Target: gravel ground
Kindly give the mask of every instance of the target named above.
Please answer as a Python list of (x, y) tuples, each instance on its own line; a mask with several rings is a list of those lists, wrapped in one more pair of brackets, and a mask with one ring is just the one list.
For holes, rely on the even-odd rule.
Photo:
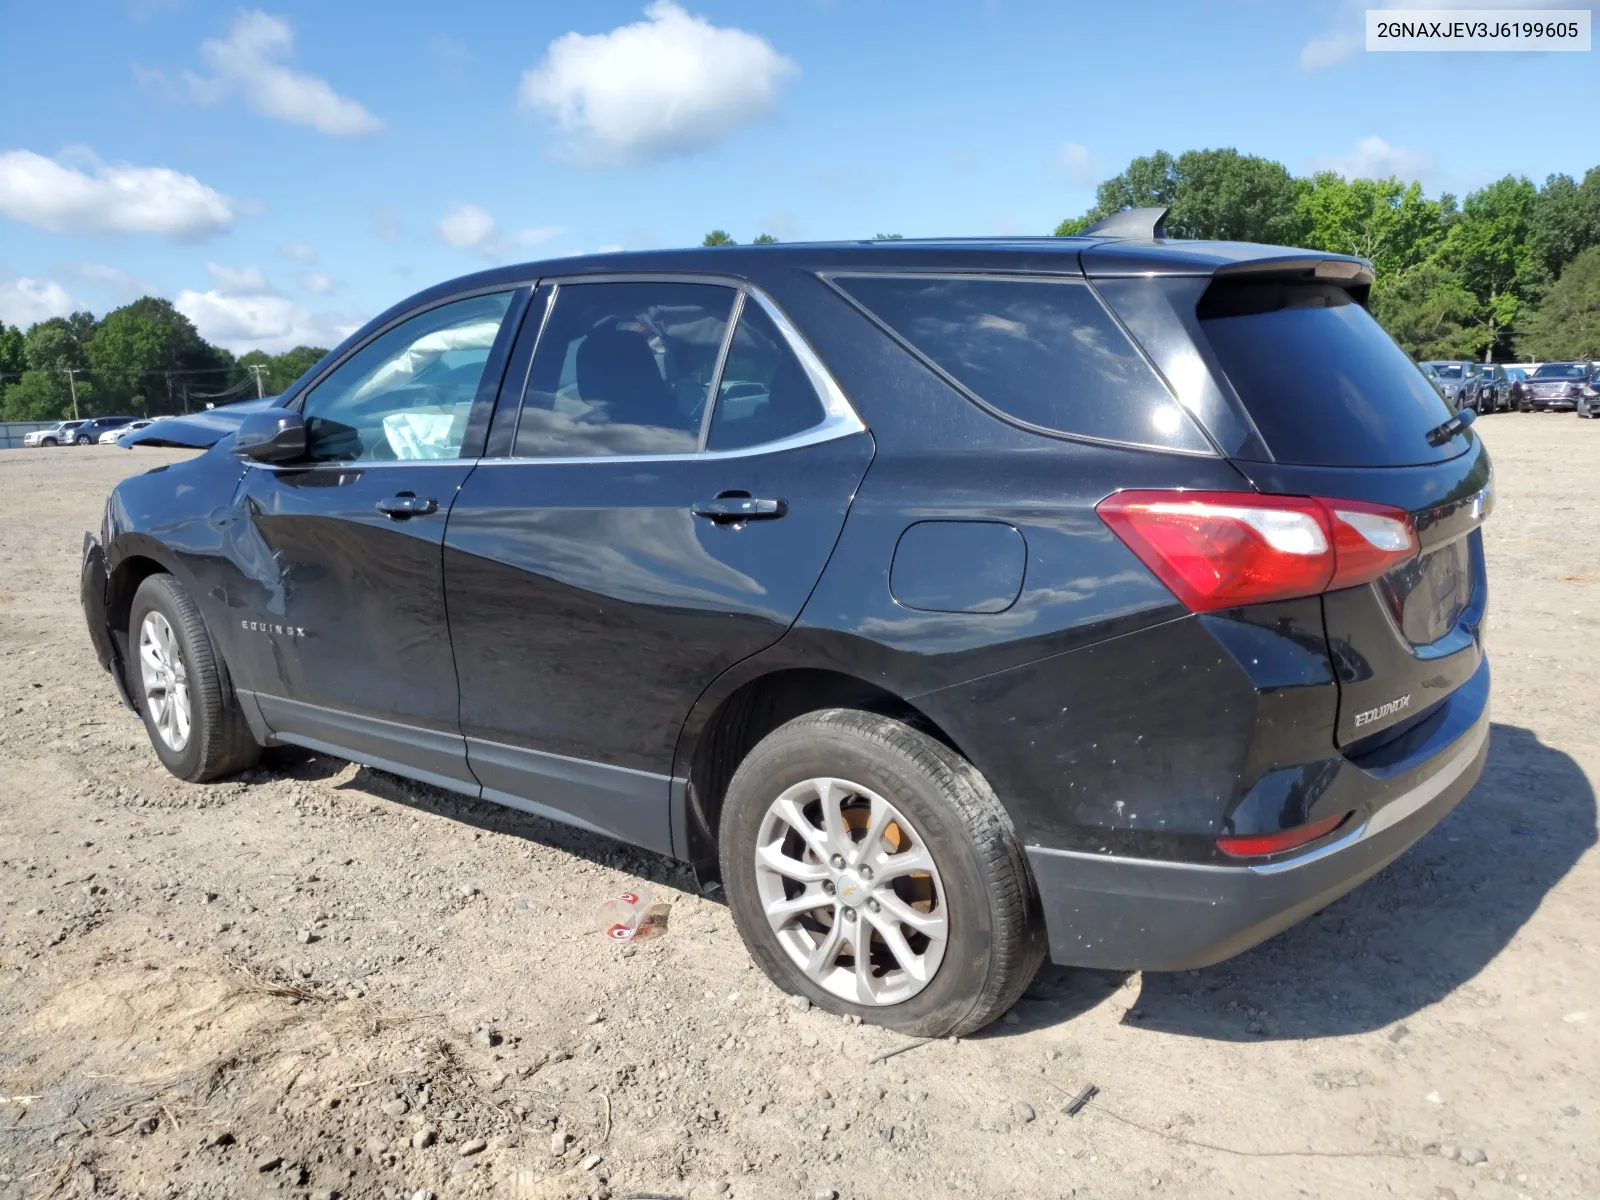
[[(904, 1039), (794, 1006), (749, 966), (726, 909), (667, 860), (327, 757), (281, 749), (239, 779), (197, 787), (168, 778), (93, 658), (76, 600), (80, 543), (115, 479), (181, 453), (100, 448), (0, 452), (0, 1196), (627, 1197), (1231, 1196), (1586, 1197), (1600, 1195), (1600, 865), (1595, 848), (1600, 588), (1600, 427), (1567, 416), (1508, 414), (1479, 425), (1496, 455), (1501, 499), (1488, 531), (1496, 724), (1484, 780), (1449, 819), (1392, 868), (1319, 915), (1240, 958), (1202, 972), (1141, 976), (1047, 968), (1010, 1016), (981, 1035), (874, 1060)], [(603, 898), (640, 886), (672, 906), (666, 935), (625, 949), (598, 936), (594, 917)], [(1101, 1092), (1077, 1117), (1062, 1108), (1090, 1082)]]

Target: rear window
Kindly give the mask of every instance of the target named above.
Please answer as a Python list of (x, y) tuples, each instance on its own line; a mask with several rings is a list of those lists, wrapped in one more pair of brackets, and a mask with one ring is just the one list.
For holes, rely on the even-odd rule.
[(1430, 445), (1426, 434), (1453, 415), (1441, 396), (1406, 354), (1343, 288), (1328, 283), (1255, 281), (1215, 282), (1202, 297), (1198, 310), (1201, 326), (1225, 373), (1277, 462), (1322, 466), (1394, 466), (1423, 464), (1452, 458), (1467, 449), (1466, 439), (1455, 438), (1441, 446)]
[(1012, 419), (1044, 431), (1166, 449), (1211, 453), (1213, 449), (1085, 284), (1066, 281), (1030, 281), (971, 277), (837, 276), (833, 282), (983, 405)]

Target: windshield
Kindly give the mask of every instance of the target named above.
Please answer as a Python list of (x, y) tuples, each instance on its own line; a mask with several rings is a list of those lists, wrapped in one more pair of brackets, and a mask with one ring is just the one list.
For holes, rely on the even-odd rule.
[(1587, 372), (1582, 365), (1573, 363), (1553, 363), (1540, 366), (1533, 375), (1536, 380), (1580, 380), (1586, 376)]
[(1462, 367), (1458, 364), (1433, 365), (1432, 370), (1439, 377), (1445, 379), (1460, 379), (1462, 374)]

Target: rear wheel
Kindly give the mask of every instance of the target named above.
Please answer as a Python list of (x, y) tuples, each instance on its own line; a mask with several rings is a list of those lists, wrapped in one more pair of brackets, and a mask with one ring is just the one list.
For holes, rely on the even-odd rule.
[(170, 575), (158, 574), (145, 579), (135, 595), (129, 621), (129, 692), (136, 696), (152, 745), (163, 764), (173, 775), (191, 782), (205, 782), (242, 770), (256, 763), (262, 750), (249, 731), (222, 659), (216, 651), (200, 613), (182, 586)]
[(965, 1034), (986, 1025), (1008, 1009), (1032, 979), (1045, 952), (1037, 896), (1021, 847), (1005, 811), (977, 769), (949, 747), (895, 719), (856, 710), (834, 709), (807, 714), (780, 727), (751, 750), (729, 784), (721, 821), (721, 868), (735, 922), (752, 957), (779, 987), (827, 1009), (918, 1036)]

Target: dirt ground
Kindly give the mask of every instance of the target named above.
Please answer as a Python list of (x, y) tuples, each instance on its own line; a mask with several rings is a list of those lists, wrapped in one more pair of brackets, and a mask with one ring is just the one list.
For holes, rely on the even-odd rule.
[[(1457, 811), (1396, 865), (1321, 914), (1242, 957), (1204, 971), (1141, 977), (1047, 967), (1012, 1015), (983, 1034), (874, 1061), (904, 1038), (795, 1007), (748, 964), (726, 908), (667, 860), (327, 757), (280, 749), (240, 779), (194, 787), (167, 777), (93, 656), (76, 598), (80, 544), (114, 481), (179, 452), (98, 448), (0, 452), (0, 1196), (627, 1197), (813, 1198), (1148, 1196), (1512, 1198), (1600, 1197), (1600, 856), (1596, 852), (1595, 782), (1600, 776), (1600, 423), (1517, 413), (1479, 424), (1497, 459), (1499, 505), (1488, 528), (1495, 725), (1486, 775)], [(602, 940), (593, 921), (604, 897), (642, 887), (673, 906), (665, 936), (627, 948)], [(1100, 1094), (1075, 1118), (1062, 1108), (1091, 1082)]]

